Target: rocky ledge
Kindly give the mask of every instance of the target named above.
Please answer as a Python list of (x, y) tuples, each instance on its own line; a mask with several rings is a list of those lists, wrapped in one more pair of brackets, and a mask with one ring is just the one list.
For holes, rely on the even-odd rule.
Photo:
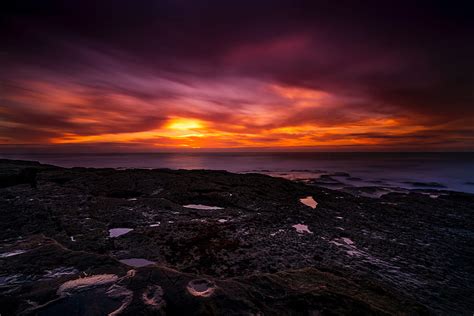
[(377, 198), (325, 188), (314, 183), (301, 183), (259, 174), (234, 174), (223, 171), (195, 170), (126, 170), (79, 168), (66, 169), (32, 162), (0, 160), (0, 315), (7, 315), (249, 315), (378, 315), (471, 314), (474, 309), (474, 269), (472, 263), (474, 251), (474, 195), (440, 190), (390, 192)]

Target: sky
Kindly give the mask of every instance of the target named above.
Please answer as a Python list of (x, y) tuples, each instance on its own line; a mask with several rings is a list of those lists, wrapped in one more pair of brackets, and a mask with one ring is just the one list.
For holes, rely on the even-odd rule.
[(209, 1), (108, 0), (100, 1), (23, 1), (12, 2), (0, 14), (0, 151), (29, 150), (110, 151), (235, 150), (318, 150), (473, 151), (474, 146), (474, 11), (461, 2), (435, 1)]

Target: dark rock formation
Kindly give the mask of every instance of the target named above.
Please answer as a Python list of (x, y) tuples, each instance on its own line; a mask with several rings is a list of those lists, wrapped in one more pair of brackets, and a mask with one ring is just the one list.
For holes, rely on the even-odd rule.
[(25, 168), (20, 170), (19, 174), (0, 174), (0, 188), (4, 188), (21, 184), (29, 184), (32, 188), (36, 188), (37, 182), (36, 177), (37, 173), (37, 169), (33, 168)]
[[(0, 188), (0, 315), (30, 314), (35, 315), (100, 315), (113, 312), (126, 315), (181, 315), (206, 314), (225, 315), (258, 314), (273, 315), (470, 314), (473, 309), (474, 275), (472, 266), (474, 209), (474, 195), (444, 191), (419, 191), (385, 194), (377, 199), (281, 179), (258, 174), (234, 174), (223, 171), (193, 170), (123, 170), (80, 168), (66, 169), (36, 164), (38, 188), (34, 190), (28, 183)], [(28, 162), (1, 161), (0, 174), (15, 173), (32, 165)], [(129, 258), (147, 259), (150, 265), (138, 268), (119, 262)], [(316, 210), (303, 204), (298, 199), (311, 195), (318, 203)], [(128, 233), (111, 238), (108, 229), (129, 227)], [(373, 187), (361, 191), (373, 194)]]

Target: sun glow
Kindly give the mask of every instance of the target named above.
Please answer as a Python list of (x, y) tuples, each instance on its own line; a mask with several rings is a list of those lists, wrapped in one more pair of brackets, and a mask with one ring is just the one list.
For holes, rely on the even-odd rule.
[(204, 123), (201, 121), (196, 119), (182, 118), (173, 118), (169, 120), (165, 126), (165, 129), (181, 131), (187, 131), (192, 130), (201, 129), (205, 127)]
[[(226, 148), (291, 147), (352, 146), (356, 145), (375, 146), (401, 142), (410, 135), (423, 133), (426, 128), (417, 122), (400, 115), (393, 115), (355, 111), (343, 102), (359, 102), (317, 89), (311, 89), (301, 86), (293, 86), (264, 83), (247, 96), (247, 89), (231, 99), (232, 108), (208, 101), (195, 101), (184, 98), (172, 105), (166, 105), (154, 100), (145, 101), (136, 97), (112, 93), (95, 100), (93, 92), (87, 93), (75, 86), (65, 86), (63, 91), (54, 86), (35, 82), (29, 94), (13, 95), (13, 100), (21, 105), (36, 102), (46, 105), (42, 109), (47, 115), (47, 119), (58, 117), (59, 122), (54, 126), (50, 124), (37, 127), (40, 132), (49, 136), (46, 142), (52, 144), (116, 144), (138, 146), (142, 148)], [(12, 109), (0, 107), (0, 113), (5, 117), (20, 117)], [(18, 129), (26, 125), (21, 122), (3, 121), (2, 125)], [(207, 98), (216, 90), (205, 86), (200, 91), (190, 91), (194, 94), (203, 93)], [(13, 143), (16, 136), (0, 137), (0, 143), (4, 144)], [(114, 130), (113, 126), (129, 124), (133, 127)], [(101, 107), (94, 106), (98, 101), (106, 101), (106, 106)], [(167, 110), (159, 113), (154, 112), (157, 107)], [(35, 143), (29, 136), (25, 143)], [(70, 128), (63, 131), (65, 125)]]

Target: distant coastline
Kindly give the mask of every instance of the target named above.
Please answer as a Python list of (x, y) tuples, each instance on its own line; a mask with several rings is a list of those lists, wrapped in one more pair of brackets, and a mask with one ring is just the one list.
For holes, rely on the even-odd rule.
[(348, 186), (375, 186), (400, 187), (406, 189), (429, 188), (474, 193), (474, 152), (468, 152), (234, 152), (193, 153), (91, 153), (69, 154), (48, 153), (34, 154), (10, 154), (0, 153), (0, 158), (11, 159), (30, 160), (65, 167), (145, 168), (196, 169), (225, 170), (238, 173), (256, 172), (280, 176), (291, 179), (315, 179), (324, 174), (330, 174), (343, 171), (351, 176), (344, 179), (337, 179)]

